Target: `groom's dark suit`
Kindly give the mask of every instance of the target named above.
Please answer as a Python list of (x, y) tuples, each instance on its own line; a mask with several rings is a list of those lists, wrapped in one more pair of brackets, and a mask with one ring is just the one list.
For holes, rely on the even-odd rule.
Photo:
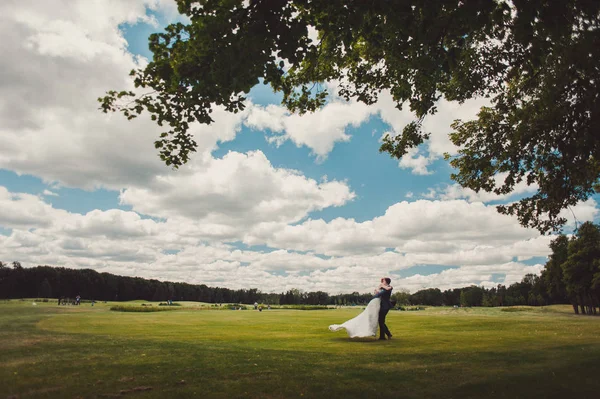
[(381, 299), (380, 309), (378, 323), (379, 321), (380, 339), (385, 339), (385, 335), (391, 337), (391, 333), (385, 323), (385, 321), (387, 314), (392, 307), (390, 299), (392, 290), (381, 289), (375, 296)]

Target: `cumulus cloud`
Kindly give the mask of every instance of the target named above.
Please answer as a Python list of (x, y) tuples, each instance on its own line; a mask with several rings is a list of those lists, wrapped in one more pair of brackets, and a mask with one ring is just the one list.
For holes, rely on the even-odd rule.
[(23, 193), (11, 193), (4, 187), (0, 185), (0, 226), (11, 228), (23, 228), (25, 229), (36, 226), (43, 226), (50, 225), (55, 219), (56, 215), (63, 215), (67, 212), (52, 208), (52, 206), (42, 201), (36, 196)]
[[(254, 287), (270, 292), (278, 292), (294, 287), (309, 290), (325, 290), (329, 292), (367, 291), (381, 275), (392, 275), (397, 286), (415, 290), (425, 285), (434, 286), (443, 280), (444, 286), (487, 283), (492, 273), (503, 273), (514, 278), (534, 269), (513, 260), (547, 255), (549, 238), (536, 236), (528, 230), (521, 229), (509, 218), (498, 215), (483, 205), (457, 201), (453, 204), (434, 201), (401, 202), (390, 207), (382, 216), (360, 223), (350, 219), (337, 218), (328, 223), (321, 220), (308, 220), (295, 226), (279, 222), (267, 222), (256, 225), (249, 234), (235, 229), (228, 232), (232, 241), (238, 240), (253, 244), (265, 244), (280, 249), (256, 250), (223, 243), (219, 232), (199, 227), (204, 224), (182, 216), (151, 219), (141, 217), (137, 212), (113, 209), (105, 211), (95, 210), (82, 215), (54, 208), (40, 197), (10, 192), (2, 187), (0, 191), (0, 209), (8, 209), (9, 213), (0, 213), (0, 225), (13, 228), (9, 235), (0, 235), (0, 260), (19, 259), (24, 265), (49, 264), (80, 268), (88, 267), (113, 273), (241, 288)], [(400, 278), (399, 271), (428, 264), (460, 266), (447, 277), (444, 272), (425, 276)], [(454, 219), (467, 219), (462, 223), (449, 223)]]
[(269, 141), (276, 144), (280, 144), (286, 140), (291, 140), (297, 147), (304, 146), (309, 147), (319, 160), (325, 159), (336, 143), (349, 141), (351, 137), (345, 130), (349, 126), (357, 127), (368, 119), (374, 110), (362, 103), (348, 103), (335, 100), (313, 113), (307, 113), (302, 115), (289, 113), (281, 106), (270, 105), (265, 107), (255, 106), (250, 108), (245, 124), (253, 129), (262, 130), (267, 129), (276, 134), (269, 136)]
[[(273, 247), (304, 251), (313, 250), (326, 255), (344, 255), (360, 253), (379, 253), (388, 248), (396, 248), (401, 251), (408, 245), (423, 242), (422, 252), (436, 252), (436, 248), (440, 245), (448, 247), (449, 243), (453, 243), (453, 251), (471, 250), (480, 245), (502, 246), (512, 242), (531, 239), (537, 237), (537, 231), (522, 228), (513, 218), (498, 214), (495, 207), (458, 200), (452, 201), (435, 201), (420, 200), (412, 202), (403, 201), (390, 206), (383, 215), (364, 222), (357, 222), (352, 219), (336, 218), (329, 222), (318, 220), (310, 220), (294, 225), (280, 225), (262, 226), (251, 231), (243, 240), (250, 244), (264, 243)], [(430, 261), (420, 263), (433, 263), (448, 264), (437, 258), (438, 262)]]
[(437, 158), (431, 155), (425, 156), (419, 153), (423, 152), (418, 148), (414, 148), (409, 150), (407, 154), (402, 157), (399, 162), (399, 166), (402, 168), (411, 170), (413, 174), (420, 175), (429, 175), (433, 173), (432, 171), (428, 170), (428, 166)]
[(242, 229), (259, 223), (272, 222), (290, 223), (298, 221), (306, 216), (309, 212), (333, 206), (340, 206), (353, 199), (355, 195), (345, 182), (332, 181), (319, 183), (292, 170), (273, 167), (261, 151), (256, 151), (246, 154), (230, 152), (221, 159), (214, 159), (201, 168), (191, 166), (177, 173), (157, 177), (150, 188), (128, 188), (121, 193), (120, 198), (123, 204), (131, 205), (137, 212), (160, 217), (185, 217), (202, 222), (238, 226)]
[[(162, 130), (144, 114), (134, 121), (128, 121), (120, 115), (105, 115), (98, 111), (97, 97), (114, 88), (132, 89), (132, 83), (128, 75), (130, 70), (144, 65), (145, 61), (127, 52), (127, 43), (118, 27), (122, 23), (132, 24), (154, 22), (146, 13), (148, 7), (164, 13), (173, 13), (175, 5), (172, 1), (146, 0), (91, 2), (85, 0), (44, 2), (30, 1), (4, 1), (0, 5), (0, 33), (4, 36), (3, 56), (0, 60), (0, 131), (4, 142), (0, 149), (0, 167), (40, 177), (48, 182), (58, 182), (65, 186), (91, 189), (102, 187), (118, 190), (127, 185), (144, 185), (164, 170), (164, 166), (158, 159), (153, 142)], [(200, 154), (214, 149), (217, 142), (233, 140), (241, 122), (240, 118), (219, 118), (225, 112), (217, 108), (215, 112), (218, 122), (211, 126), (194, 126), (192, 130), (198, 141)]]

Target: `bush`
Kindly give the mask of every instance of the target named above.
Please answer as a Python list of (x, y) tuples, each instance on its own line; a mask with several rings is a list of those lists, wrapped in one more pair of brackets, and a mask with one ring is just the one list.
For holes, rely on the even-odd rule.
[(162, 302), (157, 306), (181, 306), (181, 304), (177, 303), (171, 303), (173, 304), (166, 303), (162, 303)]
[(110, 308), (111, 311), (130, 312), (150, 312), (165, 311), (178, 310), (178, 308), (166, 307), (158, 308), (160, 307), (153, 307), (142, 304), (142, 306), (135, 306), (115, 305)]

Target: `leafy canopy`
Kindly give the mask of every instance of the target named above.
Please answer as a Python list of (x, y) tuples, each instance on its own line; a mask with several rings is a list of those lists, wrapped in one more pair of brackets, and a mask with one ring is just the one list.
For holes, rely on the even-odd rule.
[[(187, 162), (197, 145), (189, 131), (191, 122), (211, 123), (211, 106), (220, 104), (233, 113), (244, 109), (245, 94), (261, 80), (283, 95), (283, 103), (291, 112), (313, 111), (324, 105), (328, 94), (319, 83), (336, 80), (342, 97), (373, 104), (382, 90), (390, 92), (399, 109), (407, 104), (416, 117), (399, 135), (385, 137), (380, 150), (398, 158), (429, 138), (421, 126), (426, 115), (435, 113), (438, 99), (461, 102), (474, 97), (489, 97), (492, 106), (482, 108), (474, 121), (455, 121), (450, 138), (461, 149), (456, 157), (446, 156), (457, 172), (451, 176), (465, 188), (508, 194), (523, 180), (540, 188), (534, 195), (498, 209), (502, 213), (516, 215), (523, 225), (537, 228), (543, 233), (558, 229), (566, 221), (558, 214), (564, 209), (588, 198), (598, 186), (600, 171), (600, 109), (599, 105), (600, 81), (600, 0), (390, 0), (349, 2), (345, 0), (177, 0), (179, 12), (188, 16), (190, 24), (177, 23), (169, 25), (164, 33), (150, 34), (149, 46), (154, 58), (145, 68), (130, 72), (136, 87), (148, 92), (114, 91), (99, 99), (103, 112), (120, 111), (130, 120), (146, 110), (159, 125), (169, 127), (155, 143), (163, 162), (176, 168)], [(318, 31), (318, 42), (309, 40), (309, 29)]]

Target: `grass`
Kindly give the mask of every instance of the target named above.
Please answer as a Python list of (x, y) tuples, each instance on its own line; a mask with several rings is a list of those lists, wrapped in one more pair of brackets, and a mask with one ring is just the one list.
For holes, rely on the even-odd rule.
[[(572, 315), (569, 305), (538, 308), (520, 307), (518, 312), (505, 312), (500, 309), (429, 308), (418, 312), (390, 312), (387, 323), (395, 337), (390, 342), (370, 339), (349, 340), (345, 332), (328, 332), (328, 325), (342, 322), (358, 314), (362, 309), (299, 310), (227, 311), (207, 311), (204, 304), (182, 302), (178, 312), (136, 313), (110, 312), (114, 303), (76, 306), (57, 306), (56, 302), (40, 303), (13, 300), (0, 302), (0, 398), (16, 395), (20, 398), (106, 397), (126, 395), (137, 398), (203, 397), (226, 398), (246, 397), (255, 398), (336, 397), (470, 398), (490, 397), (509, 398), (592, 398), (600, 391), (600, 318)], [(128, 305), (141, 306), (142, 300)]]
[[(110, 307), (110, 311), (129, 312), (149, 312), (170, 311), (177, 310), (180, 308), (174, 307), (162, 307), (140, 306), (115, 305)], [(168, 306), (170, 305), (165, 305)]]

